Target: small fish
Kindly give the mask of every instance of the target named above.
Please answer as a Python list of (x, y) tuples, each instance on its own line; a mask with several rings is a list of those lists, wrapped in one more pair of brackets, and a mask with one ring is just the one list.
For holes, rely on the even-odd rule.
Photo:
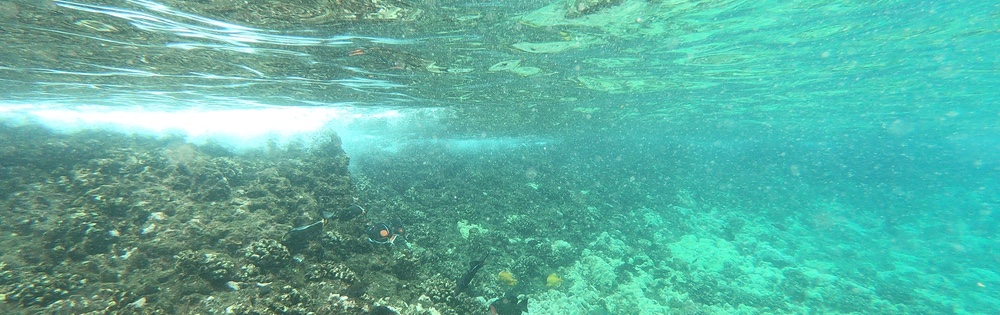
[(516, 296), (512, 294), (507, 294), (507, 295), (491, 303), (489, 307), (490, 314), (495, 315), (519, 315), (527, 311), (527, 299), (521, 300)]
[(457, 292), (464, 292), (468, 287), (471, 281), (477, 272), (481, 269), (484, 264), (486, 260), (491, 254), (486, 254), (481, 260), (475, 261), (470, 262), (470, 267), (468, 271), (457, 281)]

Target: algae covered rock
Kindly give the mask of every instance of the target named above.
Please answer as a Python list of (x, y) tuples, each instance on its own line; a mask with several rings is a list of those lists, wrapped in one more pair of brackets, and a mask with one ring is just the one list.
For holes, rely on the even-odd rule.
[(179, 253), (175, 256), (176, 262), (176, 269), (180, 272), (184, 274), (196, 275), (214, 284), (220, 284), (231, 280), (236, 274), (236, 265), (228, 255), (215, 253), (197, 252), (190, 250), (186, 250)]
[(65, 258), (76, 260), (83, 260), (89, 256), (108, 252), (112, 244), (119, 240), (118, 233), (106, 217), (91, 213), (80, 213), (71, 218), (57, 221), (54, 227), (43, 234), (44, 245), (52, 262), (57, 262)]
[[(4, 231), (5, 257), (0, 264), (0, 300), (5, 301), (5, 313), (32, 313), (80, 314), (89, 312), (167, 314), (174, 313), (292, 314), (297, 313), (347, 314), (342, 309), (370, 309), (371, 300), (351, 297), (352, 307), (328, 311), (327, 295), (348, 293), (352, 283), (363, 283), (355, 271), (365, 271), (375, 253), (367, 241), (357, 236), (357, 208), (346, 156), (335, 134), (311, 146), (296, 144), (243, 153), (230, 152), (211, 145), (196, 145), (179, 138), (151, 138), (104, 133), (56, 134), (0, 127), (0, 171), (8, 175), (0, 179), (0, 188), (9, 192), (0, 202), (9, 210), (0, 225)], [(318, 221), (325, 209), (347, 209), (356, 214), (346, 219), (338, 217), (316, 225), (300, 236), (303, 246), (291, 249), (277, 241), (293, 227)], [(318, 263), (317, 277), (290, 277)], [(218, 303), (193, 303), (211, 294)], [(295, 253), (305, 264), (294, 263), (291, 252)], [(259, 300), (245, 300), (251, 294), (260, 296)]]
[(263, 268), (279, 268), (291, 261), (291, 255), (287, 247), (281, 244), (279, 241), (271, 239), (263, 239), (249, 245), (243, 250), (244, 256), (249, 262)]
[(357, 274), (344, 264), (336, 263), (326, 262), (324, 263), (311, 265), (307, 273), (307, 279), (314, 281), (320, 281), (328, 279), (338, 280), (348, 284), (353, 284), (359, 280)]
[(239, 183), (242, 178), (242, 170), (239, 164), (226, 157), (210, 157), (199, 151), (180, 158), (171, 157), (172, 161), (169, 168), (172, 172), (165, 181), (171, 189), (187, 192), (192, 200), (207, 202), (228, 200), (231, 196), (233, 181)]
[(572, 18), (582, 16), (595, 12), (600, 9), (617, 5), (623, 2), (623, 0), (567, 0), (566, 18)]
[(37, 274), (26, 279), (22, 279), (11, 287), (8, 293), (5, 294), (5, 299), (7, 303), (15, 303), (24, 306), (46, 306), (69, 295), (71, 291), (79, 287), (79, 282), (70, 281), (72, 280), (41, 274)]

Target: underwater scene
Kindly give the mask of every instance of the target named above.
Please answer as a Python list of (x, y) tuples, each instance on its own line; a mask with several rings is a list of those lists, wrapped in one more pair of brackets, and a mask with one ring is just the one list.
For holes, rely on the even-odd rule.
[(411, 314), (418, 315), (853, 314), (1000, 314), (1000, 6), (990, 1), (487, 0), (0, 0), (0, 314)]

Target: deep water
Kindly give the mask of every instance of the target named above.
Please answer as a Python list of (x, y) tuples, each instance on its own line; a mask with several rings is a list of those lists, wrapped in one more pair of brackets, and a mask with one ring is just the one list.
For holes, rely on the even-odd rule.
[(47, 1), (0, 2), (0, 233), (0, 312), (15, 314), (489, 314), (508, 295), (528, 300), (527, 314), (1000, 314), (1000, 110), (999, 7), (987, 1), (608, 1), (604, 0), (486, 1)]

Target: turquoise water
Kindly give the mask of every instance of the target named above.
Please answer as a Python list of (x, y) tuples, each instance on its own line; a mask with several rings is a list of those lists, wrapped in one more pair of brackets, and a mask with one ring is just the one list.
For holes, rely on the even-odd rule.
[[(424, 230), (412, 245), (459, 262), (479, 258), (482, 245), (460, 245), (481, 232), (506, 241), (489, 276), (507, 267), (532, 285), (516, 289), (528, 297), (530, 314), (838, 314), (994, 314), (1000, 312), (997, 227), (1000, 202), (1000, 74), (1000, 7), (988, 1), (731, 1), (627, 0), (579, 17), (566, 17), (566, 1), (451, 1), (389, 2), (369, 15), (341, 14), (328, 1), (7, 1), (0, 3), (0, 113), (10, 126), (40, 125), (65, 133), (91, 129), (118, 130), (131, 135), (174, 135), (195, 144), (214, 143), (239, 150), (296, 141), (334, 130), (342, 138), (361, 201), (396, 211)], [(538, 256), (523, 248), (540, 239), (553, 253)], [(431, 231), (464, 232), (465, 238), (435, 240)], [(492, 284), (478, 293), (489, 301), (506, 288)], [(553, 271), (565, 280), (560, 286), (546, 286), (543, 279)], [(390, 305), (415, 305), (417, 298), (399, 296)], [(458, 263), (438, 268), (459, 272)]]

